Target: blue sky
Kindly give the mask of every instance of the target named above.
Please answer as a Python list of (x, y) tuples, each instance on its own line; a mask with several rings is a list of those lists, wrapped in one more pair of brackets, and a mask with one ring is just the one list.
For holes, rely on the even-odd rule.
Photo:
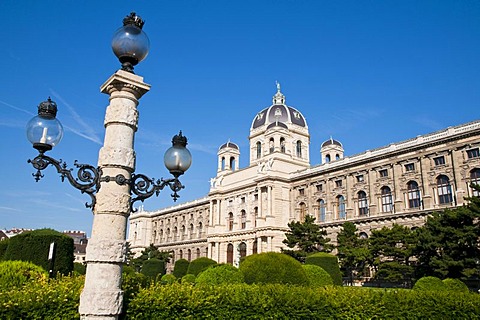
[[(347, 156), (452, 126), (479, 119), (480, 93), (480, 1), (297, 1), (293, 0), (235, 1), (23, 1), (4, 0), (0, 4), (0, 24), (3, 58), (0, 86), (0, 128), (2, 157), (0, 193), (0, 229), (49, 227), (58, 230), (84, 230), (90, 235), (93, 213), (83, 205), (90, 199), (66, 183), (61, 183), (54, 168), (48, 168), (43, 179), (37, 184), (31, 175), (34, 171), (27, 159), (35, 157), (36, 152), (26, 139), (25, 124), (36, 112), (36, 106), (50, 96), (59, 105), (58, 117), (66, 129), (63, 140), (49, 155), (64, 160), (72, 167), (75, 160), (96, 165), (104, 133), (103, 120), (109, 97), (99, 92), (100, 85), (120, 67), (110, 48), (111, 37), (126, 15), (135, 10), (146, 22), (144, 29), (151, 42), (150, 54), (135, 69), (153, 88), (139, 101), (140, 120), (135, 142), (137, 157), (136, 172), (159, 178), (169, 176), (163, 165), (163, 154), (170, 144), (171, 137), (181, 129), (188, 138), (193, 158), (192, 168), (181, 178), (185, 186), (179, 202), (189, 201), (207, 195), (209, 188), (209, 179), (216, 174), (218, 147), (230, 139), (241, 148), (240, 167), (248, 165), (248, 136), (251, 123), (257, 112), (271, 104), (271, 99), (276, 90), (275, 81), (280, 81), (287, 103), (305, 114), (311, 135), (310, 155), (313, 165), (320, 163), (319, 145), (331, 136), (343, 143)], [(145, 209), (152, 210), (173, 205), (169, 192), (165, 191), (157, 198), (145, 200)]]

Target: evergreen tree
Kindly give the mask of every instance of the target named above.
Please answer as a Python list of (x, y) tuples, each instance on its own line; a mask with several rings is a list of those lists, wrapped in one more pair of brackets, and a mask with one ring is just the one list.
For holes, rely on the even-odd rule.
[(397, 282), (409, 281), (413, 277), (414, 267), (410, 264), (410, 259), (413, 255), (413, 251), (417, 241), (416, 233), (407, 227), (394, 224), (391, 228), (385, 227), (379, 230), (373, 230), (370, 238), (368, 246), (372, 260), (371, 263), (376, 271), (375, 278), (388, 281)]
[(463, 279), (480, 277), (480, 198), (474, 197), (465, 199), (469, 201), (467, 205), (453, 209), (446, 209), (441, 212), (435, 212), (428, 218), (426, 224), (418, 230), (419, 236), (419, 242), (415, 249), (415, 253), (418, 260), (418, 266), (417, 271), (418, 277), (427, 276), (435, 276), (442, 279), (449, 278), (461, 278)]
[(324, 252), (330, 252), (334, 247), (329, 243), (330, 239), (325, 237), (327, 233), (326, 231), (321, 229), (319, 225), (315, 223), (315, 217), (307, 215), (303, 222), (297, 221), (293, 221), (288, 224), (290, 231), (285, 234), (287, 238), (282, 242), (290, 248), (296, 248), (296, 250), (283, 250), (283, 252), (303, 262), (305, 256), (309, 254), (323, 251)]
[(350, 282), (353, 282), (354, 275), (360, 275), (364, 273), (369, 257), (368, 243), (367, 239), (362, 239), (359, 237), (357, 227), (351, 222), (345, 222), (342, 227), (342, 229), (337, 236), (337, 255), (341, 268), (344, 273), (344, 276), (348, 277)]

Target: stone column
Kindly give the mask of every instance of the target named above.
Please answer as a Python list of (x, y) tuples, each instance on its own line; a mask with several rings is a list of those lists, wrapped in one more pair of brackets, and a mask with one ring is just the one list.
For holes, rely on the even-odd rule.
[(104, 145), (99, 152), (98, 164), (102, 171), (102, 177), (111, 176), (113, 180), (101, 182), (101, 186), (96, 196), (96, 200), (91, 237), (88, 244), (86, 256), (87, 269), (84, 289), (81, 294), (79, 310), (81, 319), (117, 319), (122, 310), (123, 300), (123, 293), (121, 286), (122, 264), (125, 260), (127, 218), (130, 213), (130, 190), (128, 185), (118, 185), (114, 178), (120, 174), (129, 180), (135, 167), (134, 136), (137, 129), (138, 119), (137, 104), (142, 95), (149, 91), (150, 86), (144, 83), (142, 77), (125, 71), (119, 70), (102, 85), (101, 92), (110, 95), (110, 104), (107, 109), (104, 124), (106, 129)]

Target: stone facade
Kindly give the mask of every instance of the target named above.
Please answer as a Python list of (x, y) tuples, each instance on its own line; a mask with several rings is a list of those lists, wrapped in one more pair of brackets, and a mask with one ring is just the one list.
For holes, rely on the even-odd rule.
[(216, 177), (211, 179), (211, 190), (205, 198), (152, 212), (140, 210), (130, 216), (129, 241), (134, 252), (139, 252), (152, 243), (161, 250), (173, 252), (174, 260), (182, 258), (191, 260), (204, 255), (221, 263), (237, 264), (241, 256), (282, 249), (288, 222), (302, 220), (307, 214), (315, 216), (318, 223), (327, 230), (329, 239), (334, 243), (344, 221), (354, 222), (363, 236), (367, 238), (372, 230), (396, 223), (414, 228), (422, 225), (428, 214), (434, 211), (463, 205), (464, 197), (474, 195), (469, 183), (480, 182), (480, 120), (465, 124), (347, 157), (341, 143), (331, 138), (321, 145), (322, 164), (311, 166), (309, 159), (309, 130), (305, 119), (299, 111), (285, 104), (285, 98), (278, 87), (271, 106), (261, 111), (254, 118), (250, 131), (250, 164), (247, 168), (238, 169), (240, 153), (238, 146), (230, 141), (221, 146), (218, 153), (218, 168)]

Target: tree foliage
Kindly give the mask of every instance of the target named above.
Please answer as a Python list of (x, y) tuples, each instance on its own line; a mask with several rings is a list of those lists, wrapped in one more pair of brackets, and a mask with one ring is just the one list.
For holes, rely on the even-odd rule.
[(428, 218), (426, 224), (418, 230), (419, 236), (419, 242), (415, 249), (415, 253), (418, 259), (418, 266), (417, 270), (419, 276), (435, 276), (442, 279), (449, 278), (461, 278), (463, 279), (480, 277), (480, 199), (476, 197), (466, 199), (470, 202), (467, 205), (453, 209), (447, 209), (441, 212), (435, 212)]
[(372, 260), (371, 261), (372, 266), (376, 269), (376, 273), (375, 278), (390, 281), (399, 282), (405, 279), (409, 279), (413, 276), (414, 268), (409, 261), (413, 255), (414, 248), (417, 243), (416, 233), (407, 227), (394, 224), (391, 228), (385, 227), (379, 230), (373, 230), (369, 242), (369, 249)]
[(330, 239), (325, 237), (327, 234), (326, 230), (321, 229), (319, 225), (315, 223), (315, 217), (307, 215), (303, 222), (295, 221), (288, 223), (289, 231), (285, 234), (286, 238), (283, 242), (285, 244), (290, 248), (295, 248), (295, 250), (284, 250), (285, 253), (301, 261), (303, 260), (306, 255), (318, 252), (330, 252), (334, 247), (329, 243)]
[[(148, 260), (154, 258), (160, 260), (165, 265), (170, 261), (171, 257), (171, 253), (164, 251), (159, 251), (157, 247), (150, 243), (150, 246), (144, 249), (138, 257), (130, 260), (130, 264), (137, 272), (141, 272), (144, 263)], [(165, 269), (160, 273), (165, 274)]]
[(362, 275), (367, 267), (367, 262), (369, 259), (368, 240), (360, 238), (356, 226), (351, 222), (345, 222), (343, 225), (341, 230), (337, 236), (337, 255), (341, 269), (346, 277), (348, 277), (351, 283), (356, 275)]

